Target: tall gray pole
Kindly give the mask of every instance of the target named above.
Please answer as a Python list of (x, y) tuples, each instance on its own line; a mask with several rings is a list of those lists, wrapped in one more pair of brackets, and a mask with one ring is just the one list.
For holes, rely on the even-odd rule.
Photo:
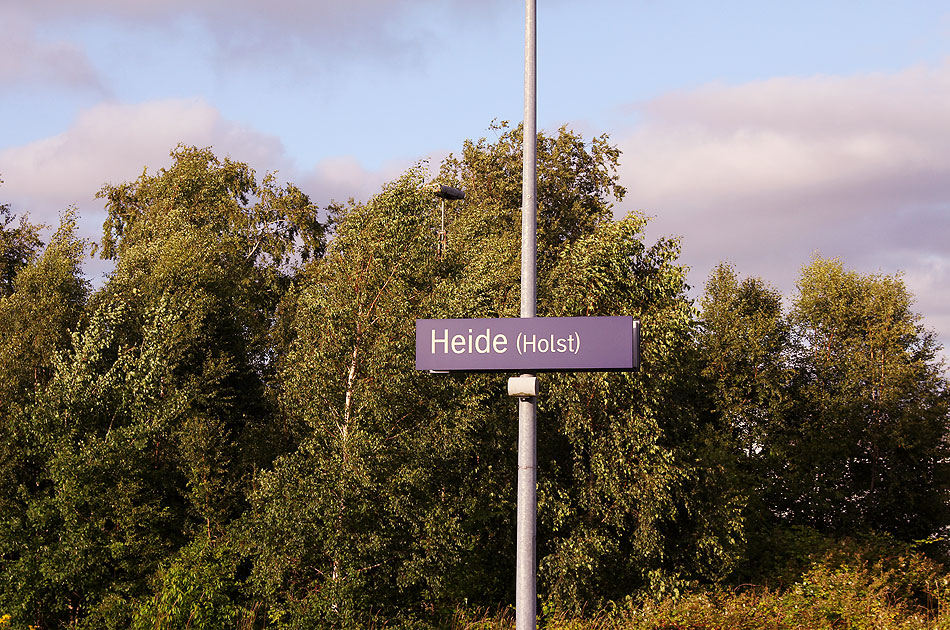
[[(535, 630), (537, 593), (536, 574), (537, 460), (536, 421), (537, 398), (520, 398), (518, 406), (519, 412), (516, 566), (516, 630)], [(525, 58), (523, 147), (521, 290), (520, 317), (531, 318), (536, 317), (536, 252), (537, 177), (536, 166), (537, 136), (536, 123), (536, 0), (526, 0), (525, 25)]]

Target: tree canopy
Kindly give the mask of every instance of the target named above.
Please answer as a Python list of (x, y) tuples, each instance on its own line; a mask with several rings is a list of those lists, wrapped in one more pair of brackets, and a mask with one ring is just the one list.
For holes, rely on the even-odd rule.
[[(48, 245), (40, 243), (41, 228), (0, 206), (0, 615), (36, 628), (443, 627), (460, 608), (495, 609), (513, 602), (516, 415), (500, 374), (433, 375), (414, 371), (414, 319), (508, 317), (518, 315), (521, 130), (502, 123), (491, 128), (495, 138), (467, 142), (440, 164), (434, 181), (466, 190), (465, 200), (447, 202), (445, 246), (428, 166), (419, 163), (366, 200), (318, 208), (301, 189), (206, 149), (178, 146), (169, 167), (99, 191), (109, 213), (95, 248), (76, 237), (76, 211), (66, 211)], [(571, 612), (684, 593), (695, 587), (771, 578), (801, 540), (873, 530), (907, 542), (937, 536), (947, 524), (947, 383), (933, 333), (923, 327), (901, 276), (865, 275), (821, 257), (806, 265), (790, 304), (764, 281), (722, 265), (711, 275), (698, 305), (690, 297), (678, 239), (646, 240), (644, 214), (620, 214), (619, 152), (605, 135), (587, 139), (565, 128), (538, 137), (539, 316), (630, 315), (642, 321), (642, 369), (633, 373), (543, 374), (539, 413), (539, 588), (544, 610)], [(94, 288), (82, 276), (82, 261), (90, 248), (116, 263), (105, 282)]]

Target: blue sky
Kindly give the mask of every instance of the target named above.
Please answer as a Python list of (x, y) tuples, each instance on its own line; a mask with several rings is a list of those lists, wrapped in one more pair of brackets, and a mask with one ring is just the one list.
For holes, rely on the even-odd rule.
[[(621, 178), (629, 194), (616, 211), (641, 210), (654, 217), (650, 235), (681, 235), (691, 283), (700, 288), (712, 266), (723, 259), (793, 295), (796, 276), (812, 255), (835, 256), (862, 272), (903, 273), (927, 325), (950, 343), (950, 7), (941, 2), (753, 1), (543, 0), (538, 5), (538, 123), (548, 131), (565, 124), (586, 135), (607, 133), (621, 149)], [(319, 205), (351, 197), (365, 199), (420, 158), (436, 162), (467, 140), (489, 135), (492, 119), (519, 121), (522, 115), (524, 4), (513, 0), (270, 0), (170, 0), (160, 3), (131, 0), (0, 0), (0, 201), (50, 224), (67, 205), (79, 206), (85, 236), (96, 238), (105, 214), (93, 194), (105, 183), (126, 181), (167, 164), (169, 151), (180, 142), (207, 147), (299, 184)], [(102, 263), (90, 262), (88, 273), (102, 276)]]

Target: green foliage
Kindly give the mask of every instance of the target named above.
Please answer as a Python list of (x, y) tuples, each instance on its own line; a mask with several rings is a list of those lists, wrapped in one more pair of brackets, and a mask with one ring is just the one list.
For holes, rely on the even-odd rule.
[(477, 549), (476, 538), (492, 537), (480, 528), (484, 521), (467, 521), (464, 486), (478, 483), (470, 471), (458, 469), (458, 458), (477, 460), (476, 445), (464, 439), (474, 424), (487, 421), (485, 412), (456, 420), (451, 407), (473, 408), (469, 400), (454, 400), (446, 393), (453, 385), (413, 371), (414, 320), (433, 308), (431, 292), (438, 275), (430, 213), (431, 199), (419, 171), (411, 171), (366, 204), (339, 209), (333, 219), (335, 234), (325, 257), (308, 264), (298, 280), (291, 347), (281, 366), (281, 401), (287, 422), (303, 436), (298, 451), (279, 460), (273, 470), (260, 475), (249, 523), (255, 543), (255, 582), (272, 601), (270, 614), (277, 622), (351, 626), (380, 610), (403, 617), (437, 614), (434, 609), (466, 576), (460, 552)]
[(700, 341), (706, 364), (703, 373), (711, 385), (716, 412), (731, 429), (751, 510), (748, 521), (749, 546), (737, 579), (776, 579), (785, 584), (789, 576), (773, 573), (783, 554), (820, 548), (824, 536), (839, 536), (867, 530), (886, 531), (907, 542), (938, 534), (947, 522), (948, 479), (946, 465), (948, 390), (933, 334), (921, 326), (920, 317), (911, 310), (912, 299), (899, 276), (865, 275), (845, 269), (838, 260), (816, 259), (802, 270), (798, 294), (788, 313), (783, 313), (780, 296), (754, 278), (740, 282), (732, 268), (722, 265), (711, 275), (704, 300)]
[[(477, 142), (465, 141), (460, 157), (450, 156), (441, 165), (440, 177), (443, 182), (463, 187), (467, 196), (463, 203), (447, 203), (449, 242), (448, 262), (464, 266), (466, 279), (458, 285), (476, 282), (476, 302), (458, 307), (502, 315), (512, 309), (517, 313), (518, 284), (520, 265), (520, 242), (522, 174), (522, 127), (510, 129), (505, 121), (492, 126), (498, 137), (493, 143), (483, 138)], [(537, 216), (538, 276), (543, 279), (556, 264), (563, 246), (588, 234), (600, 223), (611, 218), (612, 200), (621, 201), (626, 191), (618, 182), (619, 150), (610, 145), (607, 135), (596, 137), (589, 142), (563, 126), (553, 137), (539, 132), (537, 148)]]
[[(89, 628), (511, 627), (517, 416), (500, 374), (431, 375), (414, 370), (414, 319), (512, 316), (519, 313), (521, 130), (500, 124), (493, 141), (469, 142), (440, 166), (440, 181), (466, 190), (466, 200), (445, 202), (447, 239), (440, 247), (441, 210), (423, 164), (411, 169), (368, 201), (328, 207), (325, 225), (304, 192), (205, 149), (179, 146), (170, 167), (100, 191), (109, 211), (99, 252), (116, 263), (106, 282), (92, 293), (80, 272), (87, 245), (77, 238), (72, 210), (42, 252), (35, 227), (0, 210), (0, 434), (0, 626)], [(642, 321), (641, 371), (629, 373), (543, 374), (539, 411), (539, 587), (544, 628), (797, 627), (796, 614), (811, 627), (931, 627), (942, 622), (947, 575), (906, 543), (934, 536), (946, 524), (947, 388), (932, 333), (922, 328), (900, 277), (861, 275), (819, 258), (806, 268), (789, 313), (777, 291), (724, 265), (715, 270), (698, 313), (690, 300), (676, 238), (647, 243), (640, 213), (614, 219), (612, 203), (624, 198), (617, 174), (619, 154), (604, 135), (588, 141), (565, 128), (539, 136), (539, 316), (631, 315)], [(858, 545), (841, 541), (857, 531), (873, 532)], [(730, 589), (737, 579), (772, 588)]]
[[(74, 214), (66, 212), (48, 247), (37, 257), (33, 257), (16, 275), (11, 293), (0, 297), (0, 516), (0, 608), (9, 611), (16, 623), (43, 619), (36, 612), (57, 607), (49, 600), (51, 591), (62, 587), (54, 584), (61, 566), (45, 557), (44, 548), (51, 536), (56, 536), (58, 523), (47, 500), (44, 464), (47, 460), (49, 439), (42, 422), (37, 422), (33, 411), (48, 382), (54, 378), (59, 354), (69, 346), (71, 333), (80, 325), (88, 287), (79, 272), (85, 245), (75, 237)], [(47, 530), (37, 532), (36, 523)]]
[(749, 588), (732, 591), (716, 590), (692, 594), (679, 601), (668, 601), (631, 613), (638, 622), (618, 627), (641, 628), (767, 628), (771, 629), (814, 628), (850, 628), (872, 630), (946, 628), (947, 575), (943, 568), (920, 554), (890, 543), (862, 544), (847, 540), (815, 559), (799, 580), (784, 589)]
[(129, 627), (135, 630), (150, 630), (188, 628), (212, 630), (222, 628), (254, 628), (257, 620), (257, 612), (254, 607), (246, 608), (237, 603), (242, 600), (241, 585), (235, 574), (239, 567), (240, 556), (228, 541), (213, 541), (199, 537), (181, 549), (176, 556), (156, 573), (154, 595), (142, 603)]
[(750, 468), (769, 453), (768, 441), (774, 432), (773, 422), (782, 411), (789, 347), (789, 332), (782, 310), (781, 295), (756, 278), (748, 278), (740, 283), (733, 268), (722, 264), (711, 273), (702, 302), (702, 324), (698, 340), (707, 359), (703, 374), (713, 385), (715, 411), (732, 431), (736, 449), (744, 454)]
[(715, 580), (723, 578), (735, 562), (742, 536), (741, 517), (742, 500), (735, 490), (729, 455), (716, 433), (696, 380), (688, 377), (698, 359), (690, 347), (693, 310), (686, 297), (685, 270), (675, 264), (679, 244), (664, 239), (648, 249), (642, 241), (643, 217), (629, 216), (623, 220), (606, 223), (565, 249), (553, 276), (551, 296), (544, 303), (549, 315), (629, 314), (642, 320), (642, 371), (628, 374), (546, 375), (549, 386), (542, 401), (541, 522), (551, 528), (549, 552), (541, 556), (542, 581), (553, 606), (575, 611), (586, 604), (598, 605), (640, 590), (658, 596), (677, 592), (693, 579)]
[[(417, 375), (400, 368), (399, 359), (406, 356), (411, 340), (411, 312), (407, 310), (420, 293), (414, 289), (427, 258), (432, 260), (431, 243), (419, 244), (421, 218), (417, 210), (423, 195), (418, 177), (411, 174), (366, 205), (343, 208), (334, 218), (335, 236), (325, 258), (311, 262), (302, 275), (294, 311), (293, 340), (280, 372), (281, 402), (289, 422), (304, 436), (297, 451), (279, 460), (272, 471), (260, 475), (251, 527), (258, 546), (255, 580), (273, 598), (272, 617), (279, 620), (286, 614), (320, 619), (321, 623), (353, 623), (355, 611), (366, 611), (368, 596), (360, 595), (377, 574), (390, 573), (379, 568), (393, 562), (401, 514), (379, 499), (391, 496), (398, 466), (395, 460), (404, 444), (400, 438), (413, 423), (415, 396), (412, 381)], [(280, 538), (268, 534), (274, 530), (285, 532)], [(407, 400), (398, 395), (399, 391), (411, 393)]]
[[(432, 229), (438, 221), (421, 175), (413, 171), (369, 202), (337, 209), (332, 217), (334, 236), (325, 258), (309, 264), (298, 279), (290, 348), (282, 373), (283, 407), (289, 423), (303, 436), (300, 448), (260, 477), (250, 524), (257, 547), (254, 580), (268, 595), (274, 619), (312, 619), (314, 623), (345, 626), (378, 612), (385, 617), (435, 619), (463, 600), (487, 606), (511, 598), (510, 585), (497, 566), (511, 562), (514, 437), (513, 412), (499, 377), (474, 376), (443, 380), (411, 371), (414, 318), (508, 315), (516, 313), (519, 260), (512, 252), (521, 232), (514, 192), (521, 187), (517, 132), (504, 132), (496, 143), (467, 144), (461, 158), (447, 160), (442, 174), (467, 191), (465, 202), (448, 204), (448, 247), (438, 256)], [(549, 217), (548, 268), (540, 284), (542, 314), (632, 314), (644, 318), (645, 361), (666, 367), (638, 375), (552, 377), (545, 399), (542, 442), (550, 472), (542, 489), (543, 526), (552, 528), (542, 552), (543, 586), (556, 606), (575, 607), (590, 599), (621, 596), (645, 585), (659, 592), (691, 578), (720, 579), (733, 562), (740, 529), (737, 498), (726, 475), (710, 475), (694, 462), (709, 456), (728, 468), (727, 454), (712, 434), (700, 394), (672, 374), (689, 369), (692, 308), (686, 298), (685, 271), (674, 264), (679, 244), (669, 240), (645, 247), (642, 216), (610, 221), (608, 195), (623, 195), (611, 174), (617, 155), (599, 139), (581, 160), (582, 140), (562, 129), (558, 138), (542, 141), (540, 208)], [(704, 513), (698, 505), (713, 498), (723, 509)], [(297, 526), (279, 538), (268, 532), (289, 531), (291, 513)], [(672, 396), (682, 401), (674, 410), (664, 403)], [(567, 153), (576, 167), (562, 168)]]
[(9, 296), (14, 290), (15, 279), (19, 272), (33, 260), (42, 246), (39, 236), (39, 231), (43, 226), (31, 224), (25, 215), (20, 218), (19, 225), (13, 228), (8, 227), (15, 220), (8, 204), (0, 204), (0, 296)]
[[(24, 403), (35, 388), (49, 380), (55, 354), (68, 344), (70, 332), (76, 328), (81, 320), (88, 291), (87, 282), (81, 277), (81, 262), (87, 245), (75, 236), (75, 212), (69, 211), (62, 216), (60, 226), (40, 257), (29, 255), (29, 262), (19, 269), (9, 292), (0, 296), (0, 405), (8, 409), (12, 405)], [(35, 232), (35, 226), (24, 227), (21, 223), (20, 231)]]
[[(847, 539), (833, 545), (825, 552), (816, 552), (796, 581), (781, 588), (769, 588), (747, 585), (737, 588), (716, 587), (693, 590), (681, 596), (586, 611), (578, 615), (553, 614), (542, 617), (540, 626), (546, 630), (780, 630), (851, 628), (869, 630), (935, 630), (948, 627), (948, 576), (944, 568), (906, 546), (881, 537), (864, 541)], [(459, 630), (507, 630), (514, 627), (510, 611), (477, 614), (464, 608), (457, 613), (453, 627)]]
[(796, 339), (796, 405), (786, 422), (788, 447), (782, 450), (789, 463), (782, 489), (775, 491), (777, 508), (791, 511), (800, 522), (831, 531), (847, 531), (862, 526), (888, 531), (905, 539), (925, 538), (947, 523), (947, 505), (946, 438), (948, 411), (948, 391), (940, 363), (936, 361), (937, 346), (933, 334), (922, 327), (919, 315), (911, 311), (912, 298), (899, 277), (860, 274), (846, 270), (839, 261), (818, 259), (804, 269), (790, 317)]
[[(295, 238), (299, 236), (304, 243), (299, 253), (304, 260), (323, 251), (324, 226), (317, 219), (317, 209), (305, 194), (291, 183), (281, 189), (271, 173), (257, 184), (254, 171), (245, 164), (225, 158), (222, 162), (209, 150), (180, 145), (171, 153), (174, 163), (170, 169), (162, 169), (154, 176), (145, 172), (134, 182), (104, 186), (97, 196), (105, 199), (108, 217), (104, 225), (100, 254), (106, 258), (121, 257), (124, 251), (135, 244), (162, 240), (181, 224), (206, 229), (215, 234), (228, 234), (241, 241), (246, 259), (254, 264), (260, 260), (279, 266), (292, 258), (296, 249)], [(249, 204), (256, 197), (257, 203)]]
[[(266, 465), (282, 448), (281, 432), (271, 421), (273, 408), (264, 379), (272, 369), (273, 353), (269, 345), (279, 287), (288, 283), (280, 268), (293, 248), (294, 230), (270, 227), (256, 205), (252, 226), (238, 200), (254, 191), (267, 207), (300, 206), (300, 197), (289, 188), (291, 200), (280, 200), (271, 181), (262, 193), (243, 164), (217, 161), (207, 152), (181, 148), (171, 169), (109, 190), (110, 215), (103, 250), (118, 257), (116, 268), (104, 286), (89, 299), (83, 325), (65, 334), (66, 346), (49, 358), (52, 376), (19, 411), (11, 426), (20, 465), (3, 467), (14, 482), (9, 489), (12, 517), (3, 523), (17, 544), (5, 551), (0, 576), (8, 585), (1, 601), (17, 601), (19, 619), (42, 626), (80, 623), (84, 618), (125, 628), (139, 599), (147, 595), (151, 576), (190, 539), (219, 537), (244, 510), (246, 489), (255, 468)], [(36, 267), (49, 277), (77, 271), (67, 263), (82, 253), (68, 232), (55, 239)], [(18, 275), (18, 287), (85, 287), (66, 280), (35, 282), (30, 267)], [(44, 261), (55, 253), (67, 261), (56, 266)], [(76, 289), (62, 308), (82, 302)]]

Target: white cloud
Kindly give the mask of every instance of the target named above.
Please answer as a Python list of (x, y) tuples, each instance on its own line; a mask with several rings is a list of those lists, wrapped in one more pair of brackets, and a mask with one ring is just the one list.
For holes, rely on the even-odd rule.
[[(21, 11), (37, 23), (71, 20), (86, 22), (105, 19), (122, 21), (132, 25), (169, 26), (184, 19), (193, 20), (203, 26), (217, 44), (223, 61), (232, 64), (239, 58), (245, 61), (276, 51), (284, 52), (307, 48), (333, 52), (337, 59), (343, 56), (370, 56), (396, 65), (418, 59), (422, 49), (433, 37), (457, 27), (463, 17), (467, 21), (491, 19), (490, 4), (502, 5), (501, 0), (481, 0), (476, 7), (464, 0), (349, 0), (342, 2), (303, 0), (271, 0), (265, 4), (255, 0), (168, 0), (161, 2), (138, 0), (75, 0), (65, 3), (55, 0), (31, 0)], [(280, 64), (295, 64), (297, 55), (283, 57)]]
[(348, 156), (327, 159), (303, 171), (289, 159), (280, 140), (224, 119), (219, 111), (201, 99), (170, 99), (132, 105), (103, 103), (82, 112), (68, 129), (59, 134), (21, 146), (0, 150), (0, 201), (11, 203), (17, 213), (29, 212), (34, 221), (55, 225), (58, 213), (71, 204), (80, 208), (84, 236), (96, 239), (105, 216), (102, 202), (93, 197), (103, 185), (135, 180), (145, 168), (151, 173), (170, 164), (170, 151), (180, 144), (213, 148), (216, 155), (246, 162), (262, 176), (265, 172), (279, 171), (281, 179), (294, 181), (321, 207), (333, 200), (344, 202), (350, 198), (365, 200), (381, 190), (383, 184), (398, 177), (411, 165), (411, 160), (394, 160), (375, 170), (366, 168), (356, 158)]
[(850, 194), (885, 188), (920, 202), (944, 198), (949, 187), (932, 178), (950, 151), (950, 65), (935, 69), (916, 69), (894, 75), (871, 75), (847, 78), (777, 79), (733, 87), (717, 85), (661, 97), (644, 105), (645, 124), (624, 141), (627, 182), (647, 202), (659, 200), (698, 204), (713, 198), (754, 199), (761, 195), (793, 204), (804, 195)]
[(345, 2), (333, 2), (306, 0), (271, 0), (265, 5), (257, 0), (203, 0), (197, 3), (192, 0), (166, 0), (162, 2), (147, 0), (74, 0), (65, 4), (57, 0), (32, 0), (24, 11), (37, 16), (48, 16), (53, 14), (75, 16), (111, 16), (134, 21), (174, 20), (183, 15), (192, 15), (207, 21), (216, 21), (224, 25), (239, 23), (256, 26), (278, 24), (295, 32), (303, 30), (317, 32), (344, 27), (352, 34), (373, 29), (382, 23), (390, 22), (401, 15), (413, 12), (432, 14), (441, 8), (472, 18), (482, 15), (493, 5), (503, 4), (500, 0), (485, 0), (473, 6), (468, 0), (351, 0)]
[[(640, 123), (620, 140), (622, 181), (629, 191), (626, 203), (656, 216), (652, 232), (684, 235), (683, 260), (693, 268), (692, 283), (701, 286), (713, 265), (722, 260), (733, 262), (741, 273), (759, 276), (790, 293), (800, 269), (814, 253), (839, 257), (848, 265), (868, 272), (903, 273), (930, 325), (950, 323), (950, 300), (942, 289), (950, 262), (950, 65), (919, 67), (892, 74), (872, 74), (843, 77), (782, 78), (733, 86), (719, 84), (665, 95), (637, 106)], [(950, 325), (939, 332), (950, 342)]]
[(150, 172), (169, 164), (169, 152), (180, 143), (202, 147), (211, 146), (219, 156), (231, 155), (236, 159), (271, 170), (287, 162), (280, 141), (223, 119), (217, 110), (200, 99), (175, 99), (132, 105), (104, 103), (81, 112), (69, 129), (55, 136), (0, 151), (0, 176), (4, 181), (0, 194), (18, 212), (29, 211), (34, 221), (55, 225), (58, 213), (69, 204), (80, 207), (83, 236), (96, 239), (104, 217), (102, 203), (93, 196), (104, 184), (135, 180), (146, 166)]
[(374, 195), (380, 192), (385, 183), (395, 180), (414, 164), (409, 160), (392, 160), (376, 170), (367, 168), (353, 156), (342, 156), (322, 160), (308, 173), (304, 174), (298, 183), (318, 205), (325, 205), (331, 201), (345, 203), (351, 198), (357, 201), (367, 201)]
[(24, 83), (62, 85), (72, 88), (84, 89), (103, 94), (107, 92), (102, 79), (82, 49), (73, 43), (59, 40), (45, 41), (37, 36), (35, 25), (30, 17), (20, 8), (9, 6), (0, 6), (0, 83), (10, 86)]

